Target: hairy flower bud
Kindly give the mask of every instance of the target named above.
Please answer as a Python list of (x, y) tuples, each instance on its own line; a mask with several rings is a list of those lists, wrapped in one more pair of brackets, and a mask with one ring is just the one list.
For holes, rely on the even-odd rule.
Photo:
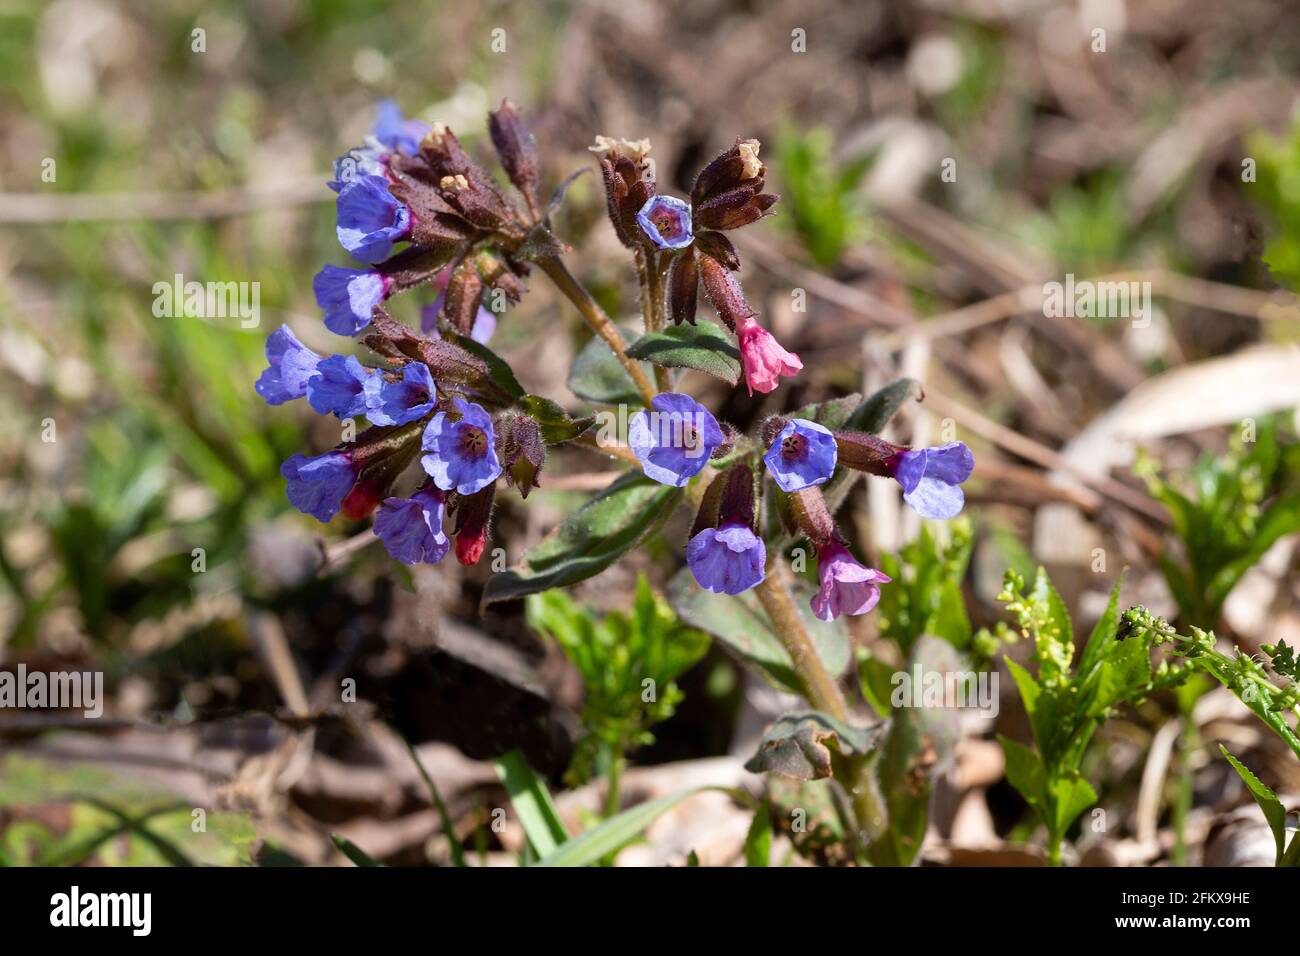
[(456, 508), (455, 550), (458, 561), (464, 565), (473, 565), (479, 561), (485, 549), (495, 493), (495, 484), (490, 484), (475, 493), (460, 498)]
[(494, 146), (510, 181), (522, 194), (534, 218), (538, 218), (539, 210), (537, 192), (540, 165), (534, 136), (522, 120), (514, 106), (508, 99), (504, 99), (498, 110), (489, 114), (489, 133)]
[(498, 422), (497, 435), (497, 452), (509, 484), (517, 488), (525, 499), (531, 490), (539, 485), (538, 478), (545, 462), (545, 446), (538, 423), (532, 416), (511, 413), (505, 416)]

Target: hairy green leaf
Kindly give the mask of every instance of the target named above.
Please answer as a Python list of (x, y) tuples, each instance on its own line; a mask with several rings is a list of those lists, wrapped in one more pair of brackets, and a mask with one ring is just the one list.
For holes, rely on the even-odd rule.
[(734, 386), (738, 383), (741, 373), (740, 352), (726, 332), (715, 323), (701, 320), (694, 325), (685, 323), (642, 335), (626, 351), (630, 357), (670, 368), (687, 368), (707, 373), (721, 379)]

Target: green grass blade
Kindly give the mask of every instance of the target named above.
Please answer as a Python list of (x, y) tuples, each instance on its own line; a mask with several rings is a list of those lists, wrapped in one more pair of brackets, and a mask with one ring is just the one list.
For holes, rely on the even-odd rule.
[(514, 750), (494, 761), (494, 766), (508, 794), (529, 842), (540, 858), (544, 859), (570, 838), (560, 818), (550, 794), (544, 783), (533, 771), (519, 751)]
[(453, 822), (447, 807), (440, 794), (434, 782), (419, 758), (414, 746), (408, 741), (403, 740), (418, 771), (429, 791), (433, 802), (438, 810), (444, 832), (448, 837), (451, 854), (454, 866), (463, 868), (467, 865), (464, 858), (463, 850), (455, 833)]
[(383, 865), (372, 858), (348, 839), (338, 834), (333, 834), (332, 839), (337, 848), (358, 867), (379, 867)]

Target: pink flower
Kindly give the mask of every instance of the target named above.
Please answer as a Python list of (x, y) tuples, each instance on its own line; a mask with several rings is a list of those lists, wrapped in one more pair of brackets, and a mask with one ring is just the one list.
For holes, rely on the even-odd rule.
[(763, 393), (772, 392), (778, 385), (780, 376), (792, 377), (804, 367), (798, 356), (785, 350), (777, 341), (773, 335), (750, 316), (741, 319), (736, 326), (748, 389), (751, 396), (755, 390)]
[(845, 546), (836, 541), (830, 541), (819, 549), (819, 574), (821, 585), (817, 594), (812, 597), (810, 605), (817, 618), (829, 622), (842, 614), (855, 615), (867, 613), (877, 604), (880, 594), (878, 584), (892, 582), (891, 578), (881, 572), (864, 566), (856, 561)]

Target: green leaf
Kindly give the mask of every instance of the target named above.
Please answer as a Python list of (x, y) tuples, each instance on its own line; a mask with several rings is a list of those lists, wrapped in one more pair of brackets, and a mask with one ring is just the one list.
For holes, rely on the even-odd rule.
[(450, 331), (441, 333), (446, 340), (458, 346), (484, 362), (488, 366), (489, 376), (495, 385), (511, 398), (517, 401), (525, 396), (525, 391), (519, 383), (510, 366), (499, 356), (489, 348), (470, 338)]
[(688, 368), (715, 376), (734, 386), (738, 383), (741, 372), (740, 352), (725, 331), (715, 323), (701, 320), (694, 325), (685, 323), (642, 335), (626, 351), (631, 358), (649, 361), (660, 366), (672, 368)]
[(1078, 671), (1079, 678), (1086, 682), (1090, 677), (1092, 671), (1107, 655), (1116, 638), (1119, 618), (1118, 604), (1124, 576), (1122, 571), (1112, 590), (1107, 607), (1093, 629), (1081, 655)]
[(843, 429), (879, 434), (907, 400), (920, 400), (923, 396), (923, 389), (920, 383), (913, 379), (905, 378), (896, 381), (872, 394), (857, 407), (844, 423)]
[(383, 866), (367, 854), (348, 839), (338, 834), (333, 834), (332, 839), (338, 849), (355, 865), (359, 867), (378, 867)]
[(639, 836), (653, 821), (688, 797), (704, 791), (723, 789), (714, 787), (700, 787), (679, 792), (637, 805), (610, 818), (570, 840), (553, 852), (543, 857), (535, 866), (550, 867), (572, 867), (592, 865), (612, 854)]
[[(1284, 848), (1286, 837), (1286, 812), (1285, 808), (1274, 792), (1265, 785), (1220, 743), (1219, 749), (1240, 777), (1256, 802), (1262, 810), (1275, 839), (1277, 860), (1280, 865), (1284, 856)], [(1300, 834), (1293, 839), (1300, 842)]]
[(773, 772), (803, 780), (823, 779), (832, 776), (832, 748), (839, 754), (865, 754), (875, 749), (887, 726), (883, 721), (867, 726), (851, 725), (826, 714), (810, 711), (783, 715), (767, 730), (754, 755), (745, 765), (745, 769), (755, 773)]
[(1049, 782), (1048, 789), (1054, 810), (1054, 818), (1048, 822), (1049, 828), (1057, 835), (1063, 834), (1074, 820), (1085, 810), (1096, 803), (1097, 795), (1092, 786), (1076, 771), (1072, 770), (1064, 773), (1059, 777)]
[(494, 761), (494, 767), (506, 790), (530, 845), (538, 857), (545, 858), (570, 838), (560, 818), (549, 792), (544, 783), (533, 771), (519, 751), (513, 750)]
[(591, 427), (595, 420), (595, 416), (586, 416), (576, 419), (571, 418), (562, 406), (552, 400), (534, 395), (526, 395), (518, 402), (524, 412), (538, 422), (542, 438), (547, 445), (554, 445), (569, 441), (577, 437)]
[[(593, 336), (576, 356), (567, 378), (567, 386), (577, 396), (592, 403), (613, 405), (622, 404), (640, 407), (644, 404), (644, 400), (626, 370), (600, 336)], [(653, 377), (653, 371), (648, 363), (641, 363), (648, 377)]]
[[(933, 773), (947, 766), (960, 735), (961, 712), (955, 708), (924, 706), (905, 706), (893, 709), (877, 770), (880, 788), (885, 800), (889, 826), (886, 836), (872, 847), (872, 861), (878, 865), (906, 866), (911, 864), (921, 847), (927, 824)], [(907, 664), (908, 673), (939, 674), (973, 673), (954, 646), (940, 638), (923, 634), (915, 643)]]
[(520, 566), (492, 576), (483, 590), (483, 605), (522, 597), (552, 588), (568, 586), (598, 574), (660, 528), (683, 497), (684, 489), (656, 483), (639, 472), (628, 472), (578, 510), (570, 514), (540, 542), (526, 553)]
[(768, 867), (770, 863), (770, 856), (773, 839), (773, 831), (769, 805), (766, 801), (762, 801), (756, 809), (744, 843), (744, 854), (747, 867)]
[(807, 405), (793, 413), (790, 417), (811, 420), (833, 431), (842, 430), (853, 414), (861, 406), (862, 398), (859, 393), (852, 393), (847, 396)]
[[(668, 598), (680, 618), (692, 626), (713, 635), (743, 657), (757, 666), (780, 688), (795, 693), (803, 693), (803, 685), (782, 643), (755, 597), (750, 592), (735, 597), (707, 592), (699, 587), (689, 569), (683, 568), (668, 584)], [(809, 588), (796, 584), (795, 593), (796, 604), (824, 666), (833, 677), (842, 676), (850, 662), (850, 642), (842, 621), (824, 622), (817, 620), (808, 607)]]
[(893, 676), (896, 672), (896, 668), (873, 656), (864, 648), (860, 648), (858, 654), (858, 667), (859, 687), (862, 695), (878, 716), (884, 717), (889, 715)]
[(1039, 756), (1034, 750), (1018, 742), (999, 734), (998, 738), (1006, 759), (1006, 777), (1009, 782), (1029, 804), (1044, 823), (1048, 822), (1047, 806), (1046, 775), (1045, 769)]

